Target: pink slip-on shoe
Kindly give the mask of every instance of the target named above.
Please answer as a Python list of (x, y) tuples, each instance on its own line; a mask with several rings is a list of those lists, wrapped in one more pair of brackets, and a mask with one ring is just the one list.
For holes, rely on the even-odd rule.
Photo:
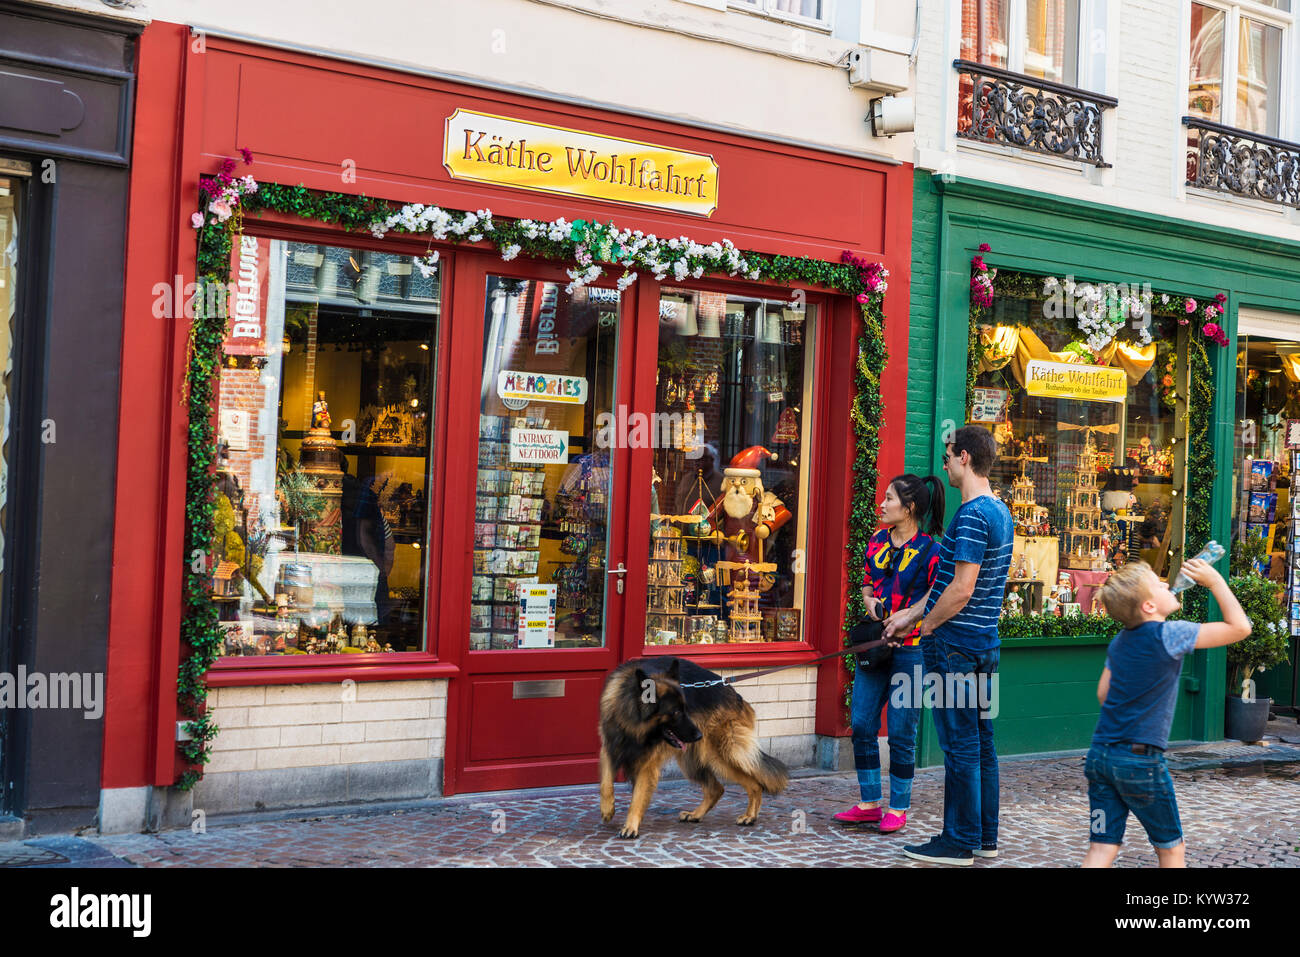
[(879, 827), (880, 833), (890, 833), (898, 831), (904, 828), (906, 824), (906, 811), (901, 814), (890, 812), (884, 816)]
[(884, 812), (880, 807), (863, 810), (855, 804), (849, 810), (835, 814), (833, 820), (849, 824), (881, 822)]

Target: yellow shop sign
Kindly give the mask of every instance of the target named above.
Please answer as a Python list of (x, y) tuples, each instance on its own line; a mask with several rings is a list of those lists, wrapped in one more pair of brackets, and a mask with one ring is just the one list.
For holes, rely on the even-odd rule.
[(1025, 369), (1025, 386), (1029, 395), (1053, 398), (1114, 402), (1123, 402), (1127, 394), (1128, 385), (1126, 373), (1121, 369), (1098, 366), (1035, 360), (1029, 360)]
[(711, 155), (685, 152), (651, 144), (459, 109), (447, 118), (443, 163), (453, 178), (546, 192), (574, 195), (711, 216), (717, 205), (719, 168)]

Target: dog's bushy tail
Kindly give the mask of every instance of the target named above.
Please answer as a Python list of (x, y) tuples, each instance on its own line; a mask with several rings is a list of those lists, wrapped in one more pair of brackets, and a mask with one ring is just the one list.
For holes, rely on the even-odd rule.
[(789, 780), (789, 773), (785, 763), (758, 749), (753, 774), (764, 792), (770, 794), (780, 794), (786, 787)]

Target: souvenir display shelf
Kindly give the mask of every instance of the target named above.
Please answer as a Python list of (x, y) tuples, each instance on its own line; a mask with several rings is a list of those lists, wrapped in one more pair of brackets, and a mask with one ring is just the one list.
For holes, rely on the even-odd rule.
[(543, 467), (509, 462), (509, 430), (513, 421), (510, 417), (481, 415), (478, 470), (476, 483), (473, 572), (471, 591), (470, 650), (515, 648), (518, 641), (518, 583), (538, 583), (545, 474)]

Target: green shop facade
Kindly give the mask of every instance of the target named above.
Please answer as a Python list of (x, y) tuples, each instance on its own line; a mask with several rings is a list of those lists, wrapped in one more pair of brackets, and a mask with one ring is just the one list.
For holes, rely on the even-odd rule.
[[(1210, 540), (1230, 542), (1238, 491), (1237, 333), (1239, 312), (1295, 313), (1300, 307), (1300, 245), (1228, 229), (920, 171), (916, 172), (905, 461), (907, 472), (940, 475), (944, 432), (975, 420), (995, 431), (1000, 453), (993, 482), (1017, 516), (1017, 552), (1003, 628), (995, 734), (1000, 755), (1076, 750), (1088, 747), (1098, 714), (1096, 687), (1115, 626), (1100, 614), (1089, 614), (1092, 595), (1116, 560), (1148, 559), (1163, 577)], [(1170, 741), (1221, 740), (1228, 681), (1225, 649), (1196, 652), (1185, 658)], [(1073, 363), (1113, 368), (1094, 397), (1043, 386), (1039, 373)], [(1293, 664), (1260, 676), (1260, 694), (1287, 700), (1294, 686)], [(943, 763), (931, 720), (921, 724), (917, 760), (922, 767)], [(1187, 618), (1217, 617), (1217, 610), (1202, 588), (1184, 594)], [(959, 501), (949, 496), (949, 520)]]

